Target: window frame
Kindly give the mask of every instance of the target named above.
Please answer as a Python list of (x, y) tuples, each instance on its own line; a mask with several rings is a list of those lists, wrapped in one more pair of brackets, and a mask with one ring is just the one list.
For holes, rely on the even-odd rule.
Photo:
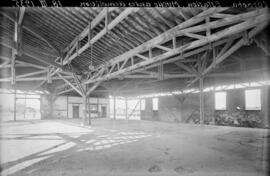
[[(153, 99), (152, 97), (152, 107), (153, 111), (158, 111), (159, 109), (159, 98), (158, 97), (154, 97)], [(157, 105), (156, 103), (157, 107), (155, 110), (154, 106), (155, 108), (154, 103), (156, 99), (157, 101)]]
[[(215, 92), (214, 95), (215, 96), (214, 99), (215, 100), (214, 103), (214, 107), (216, 111), (226, 111), (227, 109), (227, 92), (225, 91), (217, 91), (219, 92)], [(216, 97), (218, 93), (225, 93), (225, 108), (217, 108), (217, 103), (216, 105), (217, 100), (216, 102), (217, 98)]]
[[(253, 89), (245, 89), (244, 93), (245, 95), (245, 110), (248, 111), (261, 111), (262, 109), (262, 99), (261, 95), (262, 97), (261, 90), (262, 89), (256, 88), (257, 89), (251, 88)], [(260, 98), (259, 102), (259, 104), (260, 102), (259, 107), (249, 107), (247, 110), (247, 91), (252, 91), (256, 90), (254, 91), (258, 90), (259, 92), (259, 100)]]

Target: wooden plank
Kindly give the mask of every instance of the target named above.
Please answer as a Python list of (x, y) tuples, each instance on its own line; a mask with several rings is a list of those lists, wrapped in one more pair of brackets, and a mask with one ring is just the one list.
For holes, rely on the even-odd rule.
[(42, 66), (30, 63), (22, 61), (16, 60), (16, 66), (20, 67), (19, 66), (31, 67), (39, 69), (43, 69), (41, 70), (46, 69), (48, 68), (43, 66)]
[(148, 60), (149, 58), (144, 56), (140, 54), (136, 54), (133, 56), (136, 56), (145, 60)]
[(50, 67), (48, 67), (47, 72), (47, 83), (50, 84), (52, 83), (52, 81), (50, 73), (51, 72), (50, 69), (51, 71)]
[(87, 91), (86, 95), (89, 96), (91, 93), (92, 92), (101, 84), (101, 82), (97, 82)]
[(179, 9), (179, 13), (184, 19), (186, 21), (190, 18), (180, 7)]
[(84, 95), (86, 95), (86, 91), (83, 87), (77, 75), (73, 73), (72, 75), (77, 85), (80, 90), (80, 92)]
[[(77, 42), (78, 38), (83, 38), (87, 36), (90, 32), (93, 29), (105, 18), (107, 11), (106, 7), (105, 9), (104, 7), (103, 9), (91, 22), (78, 36), (74, 38), (72, 42), (66, 47), (65, 48), (63, 51), (64, 52), (68, 52), (73, 45)], [(108, 11), (109, 12), (113, 11), (118, 8), (109, 8)]]
[(181, 36), (185, 34), (183, 33), (190, 32), (196, 33), (199, 32), (204, 31), (208, 29), (213, 29), (228, 25), (237, 23), (238, 22), (242, 22), (249, 19), (255, 18), (261, 15), (268, 15), (268, 10), (264, 8), (262, 9), (256, 10), (249, 12), (248, 12), (241, 14), (236, 15), (222, 19), (203, 24), (187, 28), (188, 29), (183, 29), (176, 32), (176, 36)]
[(182, 63), (183, 62), (177, 62), (173, 63), (175, 64), (179, 67), (185, 70), (190, 73), (194, 74), (198, 74), (196, 71)]
[[(78, 56), (78, 54), (80, 54), (90, 47), (90, 45), (94, 44), (94, 43), (106, 34), (107, 32), (106, 28), (105, 28), (99, 32), (96, 36), (91, 39), (89, 43), (85, 44), (83, 47), (78, 50), (78, 53), (75, 53), (69, 57), (65, 59), (63, 63), (64, 65), (66, 64)], [(113, 29), (116, 25), (117, 25), (130, 14), (139, 10), (139, 8), (127, 8), (112, 21), (110, 23), (107, 28), (109, 30)], [(104, 17), (106, 14), (106, 10), (104, 10)], [(86, 36), (88, 32), (87, 30), (86, 34)], [(91, 27), (93, 26), (92, 24)]]
[(204, 39), (194, 41), (178, 48), (155, 57), (156, 58), (149, 59), (129, 67), (110, 74), (98, 79), (94, 80), (89, 80), (84, 83), (89, 83), (106, 79), (108, 79), (117, 75), (120, 74), (126, 73), (138, 68), (144, 66), (157, 62), (161, 60), (172, 56), (178, 53), (180, 53), (184, 51), (184, 50), (188, 50), (202, 46), (208, 43), (210, 43), (218, 40), (222, 38), (230, 36), (253, 27), (259, 24), (269, 20), (269, 15), (261, 15), (252, 20), (249, 20), (233, 26), (218, 32), (214, 34), (212, 34)]
[[(16, 82), (20, 82), (35, 81), (42, 81), (47, 79), (47, 77), (45, 76), (43, 77), (34, 77), (24, 78), (20, 78), (16, 79)], [(7, 78), (0, 78), (0, 82), (9, 82), (11, 81), (11, 77)], [(52, 77), (52, 80), (58, 80), (62, 78), (56, 77)], [(69, 76), (62, 76), (66, 79), (70, 79), (73, 77)]]
[(48, 72), (45, 70), (41, 70), (43, 71), (37, 71), (29, 73), (23, 74), (16, 76), (16, 78), (22, 78), (32, 76), (37, 75)]
[[(216, 59), (216, 64), (212, 64), (207, 68), (203, 71), (202, 75), (205, 75), (211, 71), (212, 71), (215, 66), (215, 65), (220, 63), (233, 53), (243, 46), (244, 44), (245, 39), (241, 38), (238, 42), (234, 44), (231, 48), (218, 57)], [(268, 22), (265, 22), (261, 23), (250, 31), (248, 34), (249, 37), (253, 37), (254, 36), (260, 31), (267, 26)], [(197, 77), (191, 82), (186, 86), (188, 87), (190, 86), (199, 80), (199, 77)]]
[(62, 91), (59, 92), (55, 94), (57, 95), (60, 95), (65, 93), (70, 92), (74, 90), (75, 89), (72, 88)]
[(148, 48), (154, 46), (152, 45), (157, 45), (163, 42), (165, 42), (171, 39), (174, 33), (178, 31), (196, 24), (204, 20), (205, 16), (211, 15), (213, 13), (218, 12), (224, 10), (223, 8), (217, 8), (219, 9), (213, 8), (211, 8), (207, 10), (194, 17), (190, 18), (189, 20), (184, 22), (173, 28), (154, 38), (135, 48), (127, 52), (108, 61), (108, 64), (111, 65), (116, 62), (118, 62), (124, 60), (124, 59), (132, 56), (136, 53), (142, 52), (146, 50), (148, 50)]
[[(163, 64), (167, 63), (176, 62), (174, 61), (188, 62), (186, 61), (190, 62), (190, 59), (188, 60), (185, 59), (185, 58), (198, 54), (207, 50), (209, 50), (209, 46), (204, 46), (202, 47), (201, 47), (192, 51), (185, 53), (184, 54), (180, 56), (176, 56), (169, 59), (162, 61), (165, 63)], [(223, 44), (241, 37), (241, 35), (239, 34), (237, 35), (232, 36), (229, 38), (223, 39), (213, 43), (213, 46), (218, 46), (223, 45)], [(139, 69), (137, 69), (132, 72), (141, 72), (139, 71), (144, 70), (152, 68), (158, 66), (158, 63), (156, 63)], [(197, 60), (198, 59), (193, 59), (191, 62), (196, 62)]]
[(174, 25), (172, 22), (167, 19), (165, 19), (165, 18), (157, 8), (153, 8), (153, 10), (157, 13), (155, 14), (159, 14), (158, 15), (165, 24), (170, 28), (172, 28)]
[(199, 108), (200, 112), (200, 124), (204, 124), (204, 102), (203, 87), (203, 78), (200, 78), (199, 91), (199, 95), (200, 101), (199, 99), (200, 105), (200, 110)]
[(205, 37), (205, 36), (200, 35), (188, 32), (184, 32), (186, 33), (182, 33), (186, 36), (187, 36), (191, 38), (200, 39), (204, 39)]
[(172, 49), (170, 48), (159, 45), (156, 45), (152, 46), (160, 49), (161, 49), (165, 51), (172, 51)]
[(15, 66), (16, 52), (15, 50), (12, 50), (11, 66), (11, 84), (14, 85), (16, 84), (16, 73)]
[(18, 25), (21, 25), (22, 24), (25, 12), (25, 7), (20, 7), (19, 10), (18, 21)]
[(7, 65), (11, 62), (10, 61), (6, 61), (0, 65), (0, 68), (4, 68), (11, 67), (11, 65)]
[[(47, 65), (52, 65), (58, 68), (61, 68), (61, 65), (56, 63), (57, 62), (51, 61), (51, 58), (45, 56), (37, 53), (38, 52), (31, 51), (36, 49), (31, 49), (30, 47), (26, 47), (26, 46), (22, 48), (22, 53), (30, 57), (43, 63)], [(2, 37), (0, 39), (0, 44), (4, 46), (12, 49), (16, 49), (16, 46), (14, 42), (9, 40), (9, 39)]]
[(57, 74), (63, 81), (64, 79), (64, 83), (65, 82), (69, 85), (77, 92), (82, 96), (84, 96), (82, 92), (69, 81), (63, 77), (60, 73), (57, 73)]
[[(56, 50), (56, 55), (57, 53), (59, 57), (60, 56), (60, 52), (57, 48), (56, 46), (55, 46), (50, 42), (45, 38), (47, 37), (45, 37), (38, 32), (39, 30), (36, 29), (31, 23), (32, 22), (28, 22), (27, 20), (23, 23), (25, 24), (21, 27), (33, 34), (38, 38), (42, 40), (43, 41), (48, 44), (48, 46), (52, 48), (55, 52)], [(0, 13), (6, 17), (10, 20), (14, 22), (15, 24), (16, 20), (17, 19), (15, 19), (6, 13), (2, 11), (0, 11)]]

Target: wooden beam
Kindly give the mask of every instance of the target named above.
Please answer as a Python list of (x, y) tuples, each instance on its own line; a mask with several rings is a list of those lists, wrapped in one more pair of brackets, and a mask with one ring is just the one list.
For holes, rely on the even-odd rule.
[[(163, 64), (175, 62), (178, 61), (180, 61), (184, 63), (187, 62), (195, 62), (198, 60), (194, 58), (192, 59), (185, 59), (187, 58), (194, 55), (198, 54), (205, 51), (209, 50), (209, 46), (207, 45), (202, 47), (201, 47), (191, 51), (185, 53), (180, 55), (175, 56), (163, 61), (165, 63)], [(236, 34), (238, 35), (234, 35), (229, 38), (226, 38), (212, 43), (214, 47), (215, 46), (219, 46), (229, 42), (229, 41), (237, 39), (241, 37), (241, 34)], [(131, 72), (134, 72), (132, 73), (139, 72), (142, 70), (146, 70), (155, 67), (159, 66), (158, 65), (158, 63), (157, 63), (141, 68), (137, 69)]]
[(81, 38), (81, 39), (85, 37), (90, 34), (91, 37), (91, 33), (90, 33), (92, 30), (93, 29), (104, 19), (108, 11), (109, 12), (116, 10), (118, 8), (108, 8), (107, 10), (106, 6), (91, 22), (78, 36), (74, 38), (72, 42), (66, 47), (65, 48), (63, 51), (63, 52), (67, 52), (72, 48), (79, 38)]
[(86, 95), (84, 95), (82, 96), (83, 102), (83, 112), (82, 125), (85, 125), (83, 126), (88, 125), (87, 122), (87, 99)]
[(181, 62), (177, 61), (179, 62), (174, 62), (174, 64), (175, 64), (179, 67), (183, 69), (192, 74), (199, 74), (195, 71), (197, 70), (194, 70), (190, 67), (187, 66)]
[(94, 84), (87, 92), (86, 95), (88, 97), (91, 93), (92, 92), (99, 86), (101, 82), (97, 82), (95, 83)]
[(172, 28), (174, 25), (172, 22), (167, 19), (165, 19), (165, 18), (157, 8), (153, 8), (153, 10), (157, 13), (155, 14), (159, 14), (158, 15), (165, 24), (170, 28)]
[(270, 52), (268, 48), (267, 49), (268, 45), (266, 44), (264, 45), (260, 40), (256, 39), (254, 39), (254, 40), (258, 47), (264, 51), (267, 56), (270, 56)]
[[(122, 21), (129, 15), (134, 12), (136, 12), (140, 9), (138, 8), (126, 8), (122, 13), (118, 15), (115, 19), (108, 24), (107, 28), (105, 28), (102, 30), (91, 39), (90, 42), (87, 43), (82, 47), (78, 50), (78, 53), (74, 53), (74, 54), (65, 58), (63, 63), (64, 65), (68, 63), (75, 58), (80, 54), (90, 47), (92, 45), (107, 33), (107, 31), (112, 29)], [(98, 15), (98, 18), (102, 18), (103, 19), (106, 15), (106, 9), (103, 9), (105, 10), (101, 12), (102, 14), (103, 15)], [(88, 34), (89, 28), (87, 28), (85, 34), (86, 32), (85, 36)], [(91, 28), (93, 28), (93, 24), (91, 24)], [(81, 35), (80, 37), (82, 37)], [(83, 32), (84, 34), (84, 31)]]
[(113, 117), (115, 121), (116, 119), (116, 98), (114, 93), (113, 99), (113, 103), (114, 107), (113, 105), (114, 110)]
[[(42, 81), (47, 79), (47, 76), (43, 76), (45, 77), (32, 77), (20, 78), (16, 78), (16, 82), (20, 82), (35, 81)], [(0, 82), (9, 82), (11, 81), (11, 77), (7, 77), (9, 78), (0, 78)], [(50, 79), (55, 80), (56, 80), (63, 79), (61, 78), (57, 77), (53, 77)], [(66, 79), (70, 79), (73, 77), (68, 76), (64, 76), (62, 77)]]
[(16, 95), (17, 91), (16, 88), (16, 84), (14, 84), (14, 100), (13, 98), (14, 104), (14, 110), (13, 117), (15, 122), (16, 120), (17, 105), (16, 100), (17, 100)]
[(10, 61), (6, 61), (0, 65), (0, 68), (4, 68), (11, 67), (11, 65), (7, 65), (11, 62)]
[(23, 20), (25, 12), (25, 7), (20, 7), (19, 9), (18, 22), (19, 25), (22, 25)]
[[(161, 54), (151, 59), (145, 60), (138, 63), (134, 65), (132, 65), (121, 70), (118, 70), (112, 73), (106, 75), (106, 74), (99, 78), (86, 81), (84, 84), (90, 83), (98, 81), (106, 80), (121, 74), (125, 74), (130, 72), (140, 67), (141, 67), (152, 64), (173, 56), (184, 51), (193, 49), (199, 47), (201, 47), (209, 43), (211, 43), (219, 40), (223, 38), (230, 37), (235, 34), (242, 32), (264, 22), (268, 22), (269, 18), (269, 14), (263, 14), (259, 16), (252, 19), (253, 20), (248, 20), (222, 30), (202, 39), (194, 40), (196, 41), (191, 42), (172, 50), (172, 51)], [(118, 57), (117, 61), (122, 61), (124, 57), (125, 59), (129, 58), (124, 56), (134, 55), (134, 51), (139, 50), (141, 46), (140, 45), (138, 50), (138, 47), (133, 50), (123, 54), (120, 58)], [(144, 48), (141, 49), (144, 50), (148, 48), (143, 43)], [(115, 61), (112, 63), (116, 63), (116, 59), (111, 59)], [(148, 42), (145, 43), (149, 44)]]
[(64, 83), (65, 82), (69, 85), (78, 93), (83, 97), (84, 95), (82, 92), (69, 81), (63, 77), (60, 73), (57, 73), (57, 74), (63, 81), (64, 79)]
[(45, 70), (41, 70), (43, 71), (37, 71), (29, 73), (18, 75), (17, 74), (16, 79), (19, 78), (23, 78), (31, 76), (37, 75), (48, 72)]
[(179, 12), (180, 14), (184, 19), (186, 22), (190, 17), (180, 8), (179, 7)]
[(156, 45), (152, 46), (160, 49), (161, 49), (165, 51), (172, 51), (172, 49), (170, 48), (159, 45)]
[[(33, 49), (27, 46), (23, 46), (25, 47), (22, 47), (22, 54), (26, 54), (25, 55), (30, 57), (43, 63), (47, 65), (52, 65), (58, 68), (62, 68), (60, 64), (58, 64), (50, 59), (53, 59), (48, 57), (47, 57), (41, 54), (39, 54), (34, 50), (36, 49)], [(9, 40), (9, 39), (2, 37), (0, 39), (0, 44), (11, 49), (16, 49), (16, 44), (12, 41)]]
[(55, 93), (58, 95), (64, 94), (65, 93), (70, 92), (74, 90), (75, 89), (71, 88), (69, 89)]
[[(232, 54), (244, 45), (245, 41), (246, 40), (242, 38), (236, 42), (233, 46), (221, 55), (218, 55), (215, 62), (217, 64), (212, 64), (209, 66), (203, 71), (201, 76), (203, 76), (205, 75), (214, 69), (216, 65), (220, 63)], [(268, 25), (268, 22), (262, 22), (252, 29), (248, 34), (249, 37), (253, 37), (264, 28)], [(201, 78), (197, 77), (186, 86), (188, 87), (195, 83), (196, 82)]]
[(128, 104), (127, 97), (125, 97), (125, 110), (126, 108), (125, 115), (127, 121), (128, 119)]
[(203, 87), (203, 78), (200, 78), (200, 81), (199, 88), (200, 86), (199, 91), (200, 89), (199, 93), (200, 97), (199, 95), (200, 99), (200, 124), (204, 124), (204, 102)]
[(215, 9), (217, 8), (212, 8), (203, 12), (197, 16), (192, 18), (187, 21), (186, 21), (171, 29), (156, 37), (133, 49), (123, 54), (112, 59), (107, 63), (110, 65), (111, 65), (116, 62), (123, 61), (123, 60), (132, 56), (136, 53), (142, 52), (147, 50), (154, 45), (158, 45), (161, 43), (163, 43), (171, 39), (173, 34), (183, 29), (191, 26), (203, 21), (205, 16), (209, 15), (218, 11), (220, 11), (225, 10), (221, 8)]
[(51, 70), (49, 66), (46, 72), (47, 72), (47, 83), (50, 84), (52, 83), (51, 74)]
[(35, 64), (30, 63), (23, 61), (16, 60), (16, 64), (19, 68), (19, 66), (31, 67), (39, 69), (43, 69), (41, 70), (46, 69), (48, 68), (46, 67)]
[(74, 72), (72, 75), (77, 85), (80, 90), (80, 92), (84, 95), (86, 95), (86, 91), (83, 87), (78, 77)]
[(14, 85), (16, 84), (16, 73), (15, 66), (16, 52), (15, 50), (12, 50), (11, 66), (11, 84)]
[[(60, 52), (57, 48), (56, 46), (55, 46), (50, 42), (45, 38), (47, 37), (45, 37), (38, 32), (39, 30), (36, 29), (30, 21), (27, 20), (23, 23), (25, 24), (21, 27), (33, 34), (38, 38), (42, 40), (46, 43), (47, 43), (49, 47), (50, 47), (55, 51), (58, 56), (60, 56)], [(15, 19), (8, 14), (2, 11), (0, 11), (1, 14), (7, 18), (15, 23), (16, 21), (16, 19)]]

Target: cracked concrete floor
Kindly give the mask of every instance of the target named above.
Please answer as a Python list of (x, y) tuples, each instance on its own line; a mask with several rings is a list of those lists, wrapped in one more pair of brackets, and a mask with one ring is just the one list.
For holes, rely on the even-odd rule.
[(99, 119), (93, 121), (92, 127), (81, 127), (79, 121), (73, 120), (41, 120), (1, 123), (1, 175), (32, 176), (53, 176), (57, 175), (70, 176), (91, 175), (95, 176), (102, 175), (114, 176), (127, 175), (204, 175), (208, 176), (215, 175), (219, 175), (223, 176), (228, 175), (254, 175), (258, 176), (263, 175), (268, 175), (269, 169), (268, 165), (269, 131), (265, 129), (256, 129), (210, 126), (199, 126), (187, 124), (181, 124), (146, 121), (134, 121)]

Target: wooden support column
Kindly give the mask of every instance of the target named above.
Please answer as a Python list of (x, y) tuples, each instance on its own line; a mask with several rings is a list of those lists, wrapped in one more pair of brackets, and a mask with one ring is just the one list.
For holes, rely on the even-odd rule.
[(14, 113), (13, 116), (14, 114), (13, 118), (14, 116), (14, 121), (16, 121), (16, 84), (14, 84)]
[(100, 102), (99, 104), (99, 98), (97, 96), (97, 117), (100, 118), (100, 113), (99, 109), (100, 105), (99, 107)]
[(16, 52), (15, 50), (12, 50), (11, 66), (11, 85), (15, 85), (16, 81), (16, 73), (15, 66)]
[(16, 86), (16, 77), (15, 62), (16, 54), (16, 50), (12, 50), (11, 66), (11, 85), (13, 86), (14, 90), (14, 111), (13, 118), (15, 122), (16, 120), (16, 91), (17, 93)]
[(83, 112), (82, 125), (87, 125), (86, 118), (87, 120), (87, 99), (86, 95), (84, 95), (82, 96), (83, 102)]
[(50, 84), (52, 83), (51, 74), (50, 73), (51, 71), (49, 66), (47, 69), (47, 83)]
[(126, 111), (125, 112), (126, 120), (128, 120), (128, 102), (126, 96), (125, 98), (125, 105)]
[(91, 100), (90, 102), (90, 95), (87, 99), (87, 105), (86, 109), (87, 107), (86, 111), (88, 112), (88, 123), (87, 121), (88, 125), (91, 125), (91, 107), (90, 109), (91, 102), (90, 104)]
[(113, 104), (114, 108), (113, 106), (114, 110), (113, 113), (114, 111), (113, 117), (115, 121), (116, 117), (116, 98), (114, 94), (113, 100)]
[(269, 117), (270, 107), (269, 109), (270, 105), (270, 96), (269, 98), (270, 92), (269, 87), (266, 87), (262, 89), (262, 96), (261, 94), (262, 100), (262, 109), (264, 116), (264, 127), (269, 129), (270, 127), (270, 121)]
[(199, 91), (200, 101), (200, 124), (204, 124), (204, 103), (203, 88), (203, 78), (201, 77), (199, 81), (200, 86), (199, 84), (200, 93)]
[(25, 93), (24, 102), (24, 118), (25, 120), (26, 112), (26, 95)]

